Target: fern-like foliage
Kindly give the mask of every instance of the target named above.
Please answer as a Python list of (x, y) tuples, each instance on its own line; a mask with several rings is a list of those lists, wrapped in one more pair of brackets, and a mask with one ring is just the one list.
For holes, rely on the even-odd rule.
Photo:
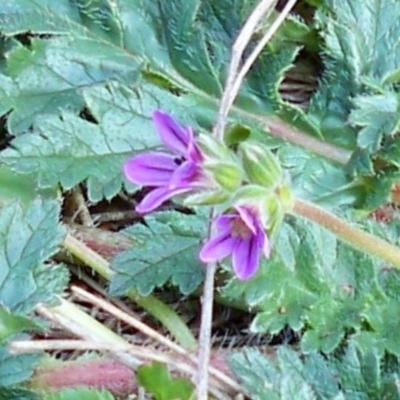
[(396, 399), (400, 398), (400, 391), (396, 382), (399, 378), (400, 368), (398, 361), (389, 357), (380, 357), (373, 347), (365, 352), (360, 352), (352, 342), (349, 346), (328, 357), (324, 357), (317, 353), (312, 353), (301, 357), (294, 349), (279, 347), (275, 358), (271, 359), (255, 349), (247, 349), (230, 357), (229, 363), (234, 373), (247, 389), (254, 400), (289, 400), (293, 399), (306, 400), (329, 400)]

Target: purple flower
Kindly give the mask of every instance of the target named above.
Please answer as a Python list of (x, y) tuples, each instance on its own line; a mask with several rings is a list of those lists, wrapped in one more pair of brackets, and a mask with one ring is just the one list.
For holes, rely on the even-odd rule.
[(200, 254), (200, 259), (204, 262), (211, 262), (220, 260), (232, 254), (233, 269), (236, 275), (240, 280), (249, 280), (257, 271), (262, 253), (268, 258), (271, 252), (270, 241), (256, 213), (248, 207), (238, 206), (232, 214), (224, 214), (216, 218), (214, 224), (219, 233), (210, 239), (202, 248)]
[(203, 187), (206, 185), (205, 178), (201, 165), (203, 158), (201, 151), (195, 141), (191, 128), (186, 128), (182, 126), (169, 115), (161, 111), (155, 111), (153, 114), (153, 120), (161, 140), (165, 146), (176, 155), (163, 152), (150, 152), (134, 156), (127, 161), (124, 165), (124, 171), (126, 178), (137, 185), (156, 187), (148, 193), (137, 207), (136, 210), (141, 213), (147, 213), (155, 209), (173, 196), (191, 191), (196, 188)]

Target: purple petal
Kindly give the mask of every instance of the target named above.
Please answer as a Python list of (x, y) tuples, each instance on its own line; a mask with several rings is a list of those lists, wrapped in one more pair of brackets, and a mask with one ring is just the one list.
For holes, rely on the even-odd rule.
[(242, 220), (254, 235), (256, 235), (257, 231), (258, 223), (257, 225), (257, 220), (249, 208), (237, 206), (236, 209)]
[(255, 237), (256, 243), (257, 241), (257, 246), (262, 252), (266, 258), (269, 258), (271, 253), (271, 243), (268, 236), (265, 231), (260, 221), (256, 221), (257, 228), (256, 226), (257, 231)]
[(232, 260), (233, 266), (234, 271), (239, 280), (247, 280), (251, 278), (256, 272), (258, 268), (260, 259), (260, 249), (257, 245), (257, 241), (255, 237), (252, 237), (246, 240), (240, 240), (237, 244), (233, 252)]
[(269, 258), (271, 254), (271, 243), (267, 235), (265, 235), (264, 240), (264, 242), (262, 246), (261, 246), (263, 253), (266, 258)]
[(237, 218), (237, 216), (233, 214), (224, 214), (217, 217), (214, 222), (215, 227), (219, 230), (217, 231), (223, 231), (227, 230), (231, 231), (232, 227), (231, 225), (232, 219)]
[(177, 167), (172, 176), (170, 182), (170, 188), (173, 188), (181, 186), (187, 186), (193, 184), (195, 180), (199, 173), (199, 167), (195, 163), (191, 162), (184, 162), (178, 167)]
[(184, 193), (190, 190), (190, 188), (184, 187), (179, 188), (171, 189), (167, 187), (161, 187), (153, 190), (147, 194), (136, 208), (136, 212), (143, 214), (150, 212), (157, 208), (166, 201), (176, 195)]
[(126, 161), (124, 165), (124, 172), (127, 179), (134, 183), (147, 186), (164, 186), (168, 185), (173, 173), (178, 166), (173, 157), (167, 154), (159, 152), (150, 152), (137, 155)]
[(180, 125), (173, 117), (168, 114), (158, 110), (153, 113), (153, 120), (156, 126), (156, 128), (161, 139), (165, 146), (171, 150), (183, 156), (187, 156), (189, 144), (192, 140), (192, 134), (190, 129), (187, 129)]
[(237, 239), (232, 237), (229, 231), (226, 231), (210, 239), (202, 248), (199, 255), (200, 259), (204, 262), (218, 261), (226, 257), (231, 254), (235, 246)]
[(193, 137), (193, 133), (190, 129), (190, 140), (187, 149), (187, 158), (191, 161), (197, 163), (199, 163), (203, 161), (203, 155), (199, 147)]

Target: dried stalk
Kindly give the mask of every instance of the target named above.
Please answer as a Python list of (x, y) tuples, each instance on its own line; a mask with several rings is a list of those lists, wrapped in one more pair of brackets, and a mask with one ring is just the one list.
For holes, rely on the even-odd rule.
[[(261, 0), (247, 20), (237, 38), (233, 46), (231, 60), (228, 75), (217, 118), (213, 133), (215, 138), (222, 141), (229, 111), (236, 97), (242, 82), (246, 74), (266, 44), (277, 30), (295, 4), (297, 0), (289, 0), (283, 11), (274, 22), (257, 45), (246, 61), (241, 69), (239, 69), (244, 52), (260, 22), (273, 7), (276, 2), (273, 0)], [(214, 279), (217, 263), (210, 263), (207, 265), (202, 302), (202, 315), (199, 342), (199, 360), (197, 382), (197, 400), (207, 400), (208, 396), (208, 367), (210, 356), (213, 301), (214, 289)]]

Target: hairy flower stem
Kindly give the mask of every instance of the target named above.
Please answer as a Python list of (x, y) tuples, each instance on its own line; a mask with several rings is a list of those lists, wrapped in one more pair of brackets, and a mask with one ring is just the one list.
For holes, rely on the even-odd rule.
[[(201, 319), (201, 323), (199, 337), (198, 356), (197, 379), (196, 395), (198, 400), (206, 400), (208, 397), (208, 384), (209, 380), (208, 373), (208, 366), (210, 362), (211, 344), (212, 317), (213, 313), (214, 297), (214, 282), (217, 266), (217, 262), (209, 262), (207, 266), (203, 288)], [(208, 238), (210, 236), (212, 228), (211, 222), (215, 215), (215, 211), (213, 208), (210, 213)]]
[[(162, 323), (175, 338), (182, 347), (189, 351), (194, 351), (197, 347), (197, 342), (193, 335), (187, 326), (174, 310), (164, 303), (151, 295), (143, 297), (133, 290), (130, 290), (127, 295), (129, 298)], [(64, 248), (74, 256), (92, 269), (105, 279), (110, 280), (113, 274), (108, 262), (102, 257), (83, 243), (72, 236), (68, 234), (65, 239), (63, 244)]]
[(302, 216), (309, 220), (317, 223), (333, 233), (338, 237), (352, 246), (369, 254), (382, 259), (400, 269), (400, 248), (391, 244), (380, 238), (358, 229), (327, 211), (305, 201), (296, 198), (293, 213)]

